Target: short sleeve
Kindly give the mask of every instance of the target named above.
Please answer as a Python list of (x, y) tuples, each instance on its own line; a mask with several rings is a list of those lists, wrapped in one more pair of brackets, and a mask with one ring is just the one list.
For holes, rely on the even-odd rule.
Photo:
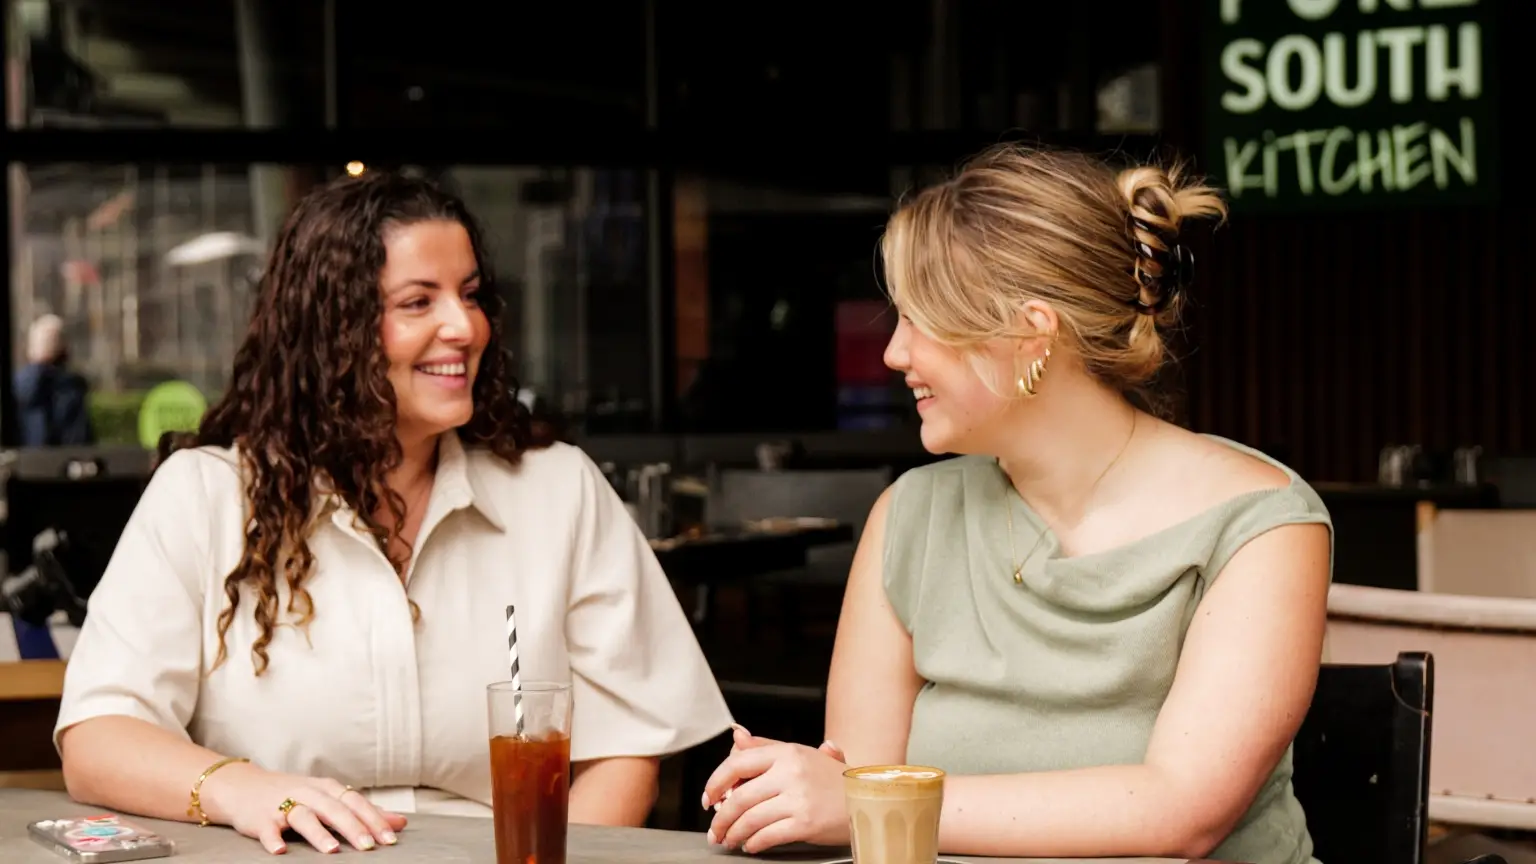
[(917, 469), (908, 471), (896, 479), (892, 486), (885, 516), (882, 562), (882, 580), (888, 601), (902, 626), (910, 634), (913, 629), (913, 617), (921, 587), (923, 569), (921, 563), (926, 543), (926, 532), (919, 527), (922, 515), (913, 508), (922, 508), (931, 500), (932, 472)]
[(124, 530), (100, 582), (89, 598), (86, 619), (68, 663), (54, 739), (72, 725), (95, 717), (113, 715), (131, 716), (185, 736), (197, 701), (202, 663), (201, 615), (204, 579), (209, 565), (209, 507), (200, 462), (212, 458), (194, 451), (175, 453), (156, 470)]
[(732, 719), (716, 682), (679, 603), (652, 550), (616, 493), (583, 453), (575, 561), (566, 635), (573, 680), (572, 761), (580, 761), (619, 756), (659, 756), (681, 751), (719, 735), (729, 727)]
[[(1231, 504), (1229, 517), (1223, 521), (1203, 570), (1209, 582), (1214, 582), (1229, 561), (1250, 541), (1276, 528), (1294, 524), (1323, 524), (1332, 533), (1331, 518), (1325, 504), (1310, 486), (1296, 477), (1290, 486), (1262, 491), (1244, 496)], [(1330, 578), (1333, 564), (1330, 559)]]

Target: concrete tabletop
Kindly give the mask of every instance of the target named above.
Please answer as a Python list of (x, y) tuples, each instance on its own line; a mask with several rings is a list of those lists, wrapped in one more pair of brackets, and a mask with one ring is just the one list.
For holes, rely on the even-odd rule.
[[(757, 856), (729, 853), (709, 845), (701, 833), (572, 825), (569, 840), (568, 864), (729, 864), (754, 860), (806, 862), (846, 861), (847, 849), (799, 847), (793, 850)], [(495, 864), (494, 840), (489, 819), (445, 817), (413, 814), (397, 845), (361, 854), (344, 846), (341, 855), (370, 856), (376, 864)], [(66, 860), (29, 838), (27, 826), (34, 821), (97, 815), (106, 811), (74, 803), (64, 793), (0, 788), (0, 862), (7, 864), (54, 864)], [(255, 841), (222, 827), (201, 828), (192, 824), (123, 816), (127, 820), (174, 840), (178, 852), (166, 862), (218, 862), (222, 864), (274, 864), (274, 859)], [(282, 861), (327, 859), (303, 842), (292, 842)], [(1184, 864), (1180, 859), (1115, 859), (1122, 864)], [(1029, 859), (989, 859), (947, 856), (943, 859), (959, 862), (1016, 861)]]

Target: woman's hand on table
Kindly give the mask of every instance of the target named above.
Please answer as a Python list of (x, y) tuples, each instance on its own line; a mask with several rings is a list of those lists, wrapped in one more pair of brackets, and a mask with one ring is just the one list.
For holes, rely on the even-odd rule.
[[(397, 840), (396, 833), (406, 827), (406, 817), (376, 808), (362, 793), (331, 779), (277, 773), (246, 765), (229, 767), (209, 777), (202, 790), (203, 805), (210, 818), (260, 842), (269, 853), (280, 854), (286, 851), (285, 830), (293, 830), (322, 853), (338, 852), (343, 841), (360, 851), (369, 851), (379, 845), (393, 845)], [(295, 805), (286, 814), (279, 806), (291, 798)]]
[(716, 811), (708, 833), (709, 842), (752, 854), (793, 841), (836, 846), (849, 841), (842, 773), (847, 769), (842, 752), (830, 740), (817, 749), (754, 736), (736, 725), (732, 752), (707, 781), (702, 804)]

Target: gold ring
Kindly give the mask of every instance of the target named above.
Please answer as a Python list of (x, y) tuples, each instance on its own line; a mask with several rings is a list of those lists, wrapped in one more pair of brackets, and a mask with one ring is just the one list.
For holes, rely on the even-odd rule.
[(276, 808), (284, 814), (288, 815), (294, 807), (298, 806), (298, 803), (291, 797), (289, 798), (285, 798)]

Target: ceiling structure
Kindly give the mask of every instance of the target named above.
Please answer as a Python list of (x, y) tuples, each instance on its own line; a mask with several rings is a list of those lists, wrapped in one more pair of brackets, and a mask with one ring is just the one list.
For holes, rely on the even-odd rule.
[[(521, 5), (508, 25), (478, 26), (486, 17), (469, 6), (443, 1), (408, 19), (382, 14), (366, 0), (11, 0), (31, 37), (32, 64), (52, 82), (71, 79), (64, 69), (87, 74), (88, 97), (63, 98), (40, 87), (38, 121), (52, 125), (148, 122), (184, 126), (238, 126), (244, 123), (238, 10), (258, 10), (266, 25), (258, 52), (279, 71), (280, 94), (293, 125), (322, 127), (325, 113), (327, 14), (332, 15), (341, 124), (355, 127), (440, 126), (519, 128), (559, 122), (589, 128), (644, 126), (652, 73), (658, 83), (655, 106), (664, 122), (685, 128), (799, 124), (805, 128), (986, 128), (1060, 124), (1073, 113), (1058, 105), (1067, 78), (1096, 89), (1122, 72), (1157, 61), (1160, 52), (1158, 3), (1121, 0), (1050, 4), (997, 0), (884, 0), (858, 15), (818, 0), (789, 0), (751, 7), (703, 0), (588, 0)], [(656, 16), (654, 56), (648, 46), (648, 7)], [(1078, 125), (1093, 112), (1078, 105)]]

